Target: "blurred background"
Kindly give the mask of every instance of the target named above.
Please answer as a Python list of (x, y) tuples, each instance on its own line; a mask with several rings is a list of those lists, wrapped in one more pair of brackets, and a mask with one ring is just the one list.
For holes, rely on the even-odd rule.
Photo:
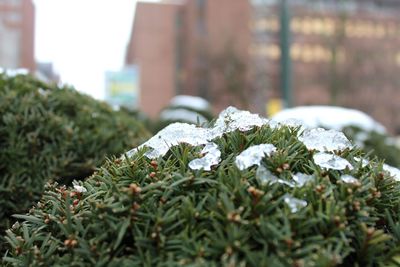
[(400, 0), (163, 0), (159, 1), (109, 0), (0, 0), (0, 67), (4, 69), (26, 69), (39, 78), (51, 82), (71, 84), (81, 91), (108, 102), (113, 105), (140, 111), (151, 118), (157, 117), (176, 95), (189, 95), (201, 97), (209, 101), (213, 112), (217, 112), (229, 105), (245, 108), (270, 117), (285, 108), (308, 105), (329, 105), (346, 107), (363, 111), (385, 126), (388, 132), (397, 136), (400, 132), (400, 118), (397, 114), (400, 107)]

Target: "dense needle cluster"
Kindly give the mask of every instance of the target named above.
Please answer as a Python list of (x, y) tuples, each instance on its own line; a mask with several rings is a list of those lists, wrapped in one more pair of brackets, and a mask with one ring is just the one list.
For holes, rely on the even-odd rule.
[[(20, 222), (7, 231), (8, 252), (4, 259), (5, 264), (20, 266), (275, 266), (372, 266), (400, 264), (400, 226), (399, 222), (400, 186), (395, 172), (386, 172), (380, 162), (363, 160), (363, 154), (338, 132), (319, 130), (304, 133), (299, 128), (274, 123), (250, 113), (228, 108), (210, 128), (191, 127), (186, 124), (176, 124), (168, 127), (138, 148), (118, 158), (108, 161), (91, 177), (70, 187), (48, 184), (42, 200), (26, 215), (18, 215)], [(310, 139), (317, 133), (326, 137), (317, 139), (317, 144)]]

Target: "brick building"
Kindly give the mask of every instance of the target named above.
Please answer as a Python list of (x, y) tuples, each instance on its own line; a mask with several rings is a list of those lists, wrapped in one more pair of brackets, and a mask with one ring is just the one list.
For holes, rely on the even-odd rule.
[[(152, 3), (138, 2), (130, 42), (127, 49), (126, 64), (138, 64), (140, 71), (140, 109), (151, 116), (156, 116), (163, 107), (167, 106), (171, 97), (177, 94), (189, 94), (202, 96), (211, 101), (218, 110), (222, 108), (228, 103), (236, 104), (238, 98), (226, 93), (222, 95), (221, 91), (225, 90), (226, 78), (223, 74), (230, 75), (224, 68), (231, 55), (235, 55), (234, 59), (243, 63), (248, 61), (248, 50), (251, 34), (248, 27), (250, 16), (250, 7), (247, 0), (219, 0), (215, 1), (199, 0), (183, 0), (179, 1), (163, 1), (159, 3)], [(240, 89), (234, 88), (237, 95), (241, 95), (244, 84)], [(245, 75), (243, 71), (237, 75)]]
[[(156, 115), (168, 102), (173, 95), (182, 93), (203, 96), (209, 100), (217, 111), (228, 105), (246, 107), (255, 112), (264, 113), (266, 102), (270, 99), (280, 97), (280, 45), (279, 0), (182, 0), (138, 4), (130, 42), (126, 58), (126, 64), (138, 64), (141, 71), (141, 109), (152, 116)], [(361, 0), (345, 1), (323, 0), (290, 0), (290, 4), (292, 41), (290, 53), (293, 67), (293, 97), (295, 105), (318, 104), (335, 104), (359, 109), (370, 114), (393, 132), (400, 128), (400, 117), (395, 115), (400, 106), (397, 102), (400, 96), (400, 15), (400, 0)]]
[(35, 70), (34, 47), (34, 6), (31, 0), (0, 0), (0, 67), (7, 68), (25, 68), (33, 72)]
[[(290, 8), (291, 14), (291, 56), (293, 68), (293, 92), (295, 105), (322, 104), (329, 104), (345, 106), (361, 110), (371, 115), (386, 126), (391, 132), (396, 132), (400, 126), (400, 118), (396, 115), (400, 108), (398, 101), (400, 94), (400, 32), (400, 1), (371, 0), (357, 1), (335, 1), (331, 0), (317, 1), (296, 0), (291, 2)], [(280, 73), (279, 22), (279, 6), (271, 0), (269, 4), (254, 4), (251, 27), (254, 37), (250, 52), (252, 56), (252, 64), (258, 68), (256, 72), (266, 80), (263, 84), (264, 88), (256, 88), (266, 92), (267, 99), (276, 97), (280, 97), (280, 86), (279, 77)]]

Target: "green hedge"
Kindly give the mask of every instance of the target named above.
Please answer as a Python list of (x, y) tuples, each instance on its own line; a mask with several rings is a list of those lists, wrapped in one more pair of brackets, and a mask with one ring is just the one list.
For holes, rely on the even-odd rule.
[(289, 266), (393, 266), (400, 263), (400, 226), (399, 221), (400, 185), (380, 162), (362, 160), (363, 152), (353, 147), (343, 134), (335, 131), (313, 130), (300, 133), (298, 128), (272, 124), (255, 115), (230, 108), (223, 112), (213, 128), (203, 128), (182, 124), (172, 124), (137, 149), (129, 152), (126, 156), (109, 161), (87, 180), (71, 187), (60, 187), (54, 184), (48, 185), (44, 196), (29, 214), (16, 216), (22, 221), (7, 232), (9, 248), (3, 263), (18, 266)]
[(95, 168), (104, 162), (106, 156), (111, 156), (122, 152), (128, 147), (133, 147), (137, 145), (148, 137), (147, 131), (137, 120), (126, 113), (114, 111), (106, 104), (93, 99), (70, 88), (66, 87), (61, 88), (41, 82), (29, 76), (20, 75), (9, 77), (0, 73), (0, 223), (0, 231), (3, 232), (11, 223), (10, 216), (15, 213), (22, 213), (28, 210), (40, 197), (46, 182), (56, 181), (68, 184), (72, 183), (72, 178), (81, 179), (90, 175), (94, 172)]
[(381, 159), (385, 160), (386, 163), (396, 167), (400, 167), (400, 149), (395, 145), (390, 143), (390, 138), (387, 134), (381, 133), (375, 131), (367, 132), (357, 127), (344, 127), (343, 131), (351, 140), (355, 140), (364, 151), (368, 152), (371, 156), (375, 156)]

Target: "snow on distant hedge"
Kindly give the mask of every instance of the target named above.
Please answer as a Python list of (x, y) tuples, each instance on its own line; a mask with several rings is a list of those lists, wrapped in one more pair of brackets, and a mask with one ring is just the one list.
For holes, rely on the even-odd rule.
[(207, 111), (211, 108), (209, 102), (201, 97), (185, 95), (180, 95), (173, 97), (170, 102), (170, 106), (173, 107), (186, 107), (201, 111)]
[(320, 126), (325, 127), (330, 129), (341, 130), (345, 127), (350, 126), (355, 126), (360, 128), (365, 131), (375, 131), (381, 133), (385, 133), (386, 131), (385, 127), (363, 112), (357, 110), (339, 107), (329, 106), (300, 106), (294, 108), (286, 109), (276, 114), (272, 119), (279, 122), (283, 122), (287, 120), (294, 119), (300, 121), (304, 126), (312, 128)]

